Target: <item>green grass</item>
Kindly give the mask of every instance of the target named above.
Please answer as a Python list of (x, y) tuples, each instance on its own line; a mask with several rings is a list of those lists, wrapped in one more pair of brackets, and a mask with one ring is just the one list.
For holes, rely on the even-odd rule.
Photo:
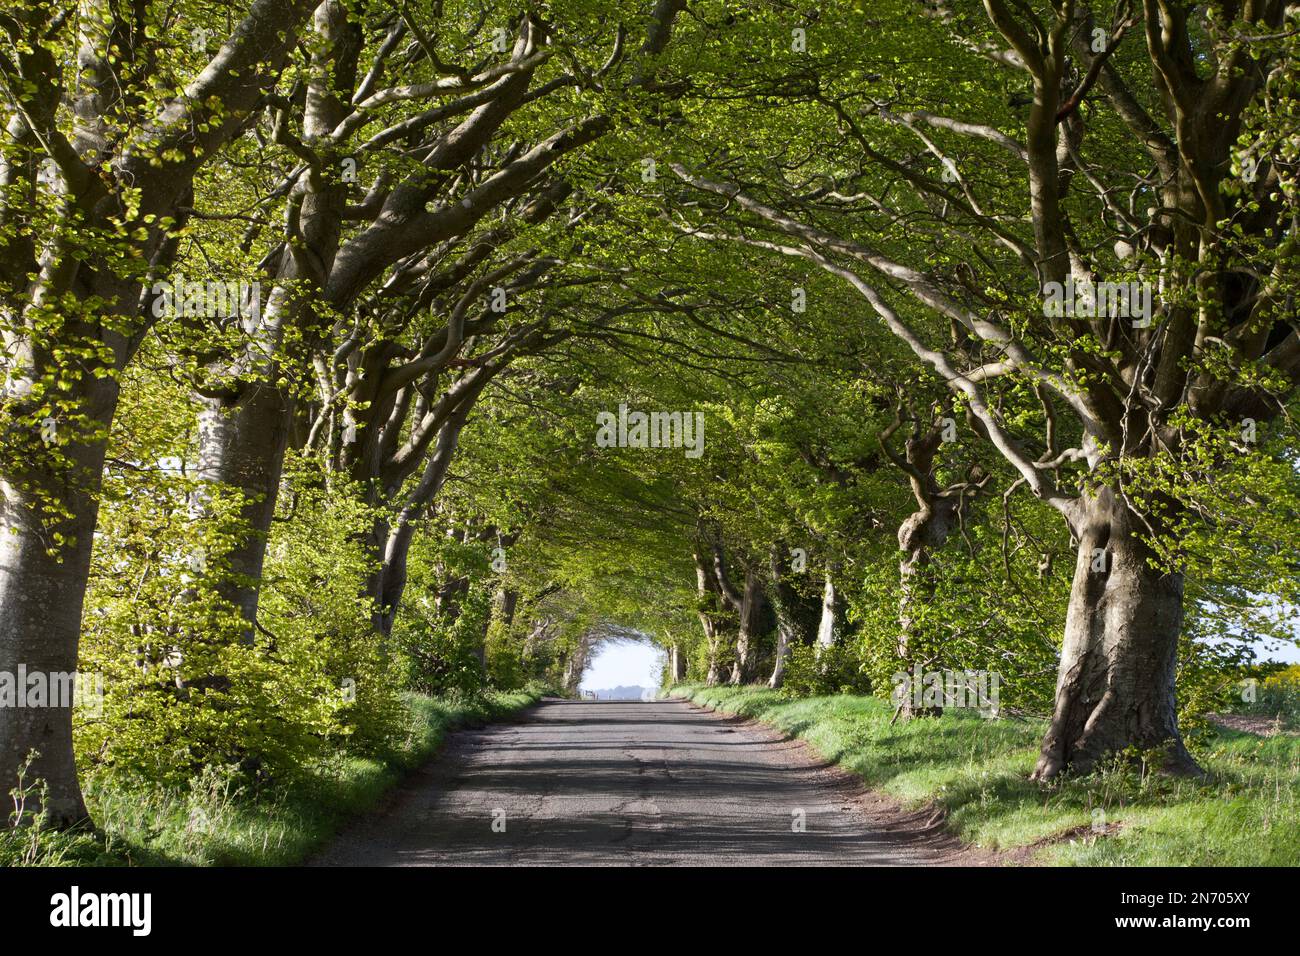
[(346, 822), (372, 809), (391, 787), (434, 755), (451, 729), (512, 717), (538, 700), (543, 692), (539, 687), (517, 692), (490, 694), (477, 700), (455, 703), (413, 694), (406, 697), (410, 715), (407, 735), (383, 759), (340, 756), (335, 762), (253, 797), (216, 777), (200, 778), (184, 791), (132, 786), (111, 777), (92, 778), (85, 785), (85, 797), (97, 830), (71, 834), (0, 829), (0, 865), (186, 865), (203, 866), (292, 865), (300, 862), (330, 839)]
[[(967, 843), (1002, 850), (1032, 846), (1032, 862), (1063, 865), (1290, 866), (1300, 865), (1300, 737), (1278, 736), (1266, 739), (1226, 730), (1212, 731), (1198, 748), (1197, 757), (1211, 776), (1203, 783), (1149, 774), (1120, 761), (1092, 775), (1046, 786), (1029, 781), (1044, 726), (1039, 721), (985, 720), (975, 716), (947, 715), (889, 726), (893, 708), (879, 699), (845, 695), (791, 700), (764, 688), (682, 685), (669, 693), (718, 710), (760, 720), (808, 741), (824, 757), (858, 774), (868, 785), (913, 806), (932, 804), (943, 809), (950, 829)], [(1093, 823), (1106, 823), (1106, 833), (1097, 833)]]

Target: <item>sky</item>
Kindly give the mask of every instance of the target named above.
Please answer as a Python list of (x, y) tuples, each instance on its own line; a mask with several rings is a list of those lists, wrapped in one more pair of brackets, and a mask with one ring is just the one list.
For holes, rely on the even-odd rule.
[(1272, 641), (1256, 641), (1254, 644), (1260, 661), (1278, 661), (1288, 663), (1300, 663), (1300, 648), (1292, 644), (1282, 644)]
[(662, 651), (646, 643), (626, 641), (606, 643), (591, 662), (580, 684), (580, 690), (590, 690), (613, 689), (619, 686), (639, 686), (649, 688), (657, 688), (660, 682)]

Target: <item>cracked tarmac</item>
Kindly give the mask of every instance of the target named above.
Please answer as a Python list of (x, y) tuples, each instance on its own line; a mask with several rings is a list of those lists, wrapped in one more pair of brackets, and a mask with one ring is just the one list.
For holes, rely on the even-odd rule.
[(919, 813), (907, 813), (817, 757), (808, 747), (762, 726), (706, 712), (681, 701), (626, 702), (545, 700), (517, 722), (455, 732), (436, 759), (404, 782), (386, 805), (341, 835), (312, 864), (404, 866), (447, 865), (936, 865), (979, 862)]

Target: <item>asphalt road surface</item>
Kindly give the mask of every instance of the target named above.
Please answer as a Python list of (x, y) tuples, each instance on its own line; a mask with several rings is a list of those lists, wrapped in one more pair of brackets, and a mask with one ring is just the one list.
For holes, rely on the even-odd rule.
[(437, 759), (407, 780), (383, 809), (351, 828), (313, 861), (315, 865), (936, 865), (979, 862), (925, 820), (867, 792), (844, 772), (826, 765), (806, 746), (759, 725), (706, 712), (680, 701), (612, 702), (545, 700), (517, 722), (457, 732)]

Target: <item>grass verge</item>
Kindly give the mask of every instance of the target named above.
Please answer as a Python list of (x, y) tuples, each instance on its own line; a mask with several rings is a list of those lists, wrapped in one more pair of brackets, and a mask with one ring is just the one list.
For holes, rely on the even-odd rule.
[(382, 757), (340, 756), (333, 762), (258, 794), (250, 794), (215, 775), (198, 778), (184, 791), (133, 786), (113, 777), (93, 778), (85, 784), (86, 803), (97, 825), (95, 831), (58, 833), (27, 827), (18, 830), (0, 829), (0, 865), (82, 866), (87, 865), (192, 865), (196, 866), (295, 865), (320, 847), (351, 819), (372, 809), (390, 788), (434, 755), (450, 730), (511, 717), (537, 702), (545, 692), (538, 686), (522, 691), (492, 694), (458, 703), (412, 694), (406, 698), (410, 716), (407, 735)]
[(930, 803), (944, 810), (951, 831), (968, 843), (1000, 850), (1023, 848), (1028, 862), (1062, 865), (1251, 866), (1294, 866), (1300, 864), (1300, 736), (1261, 737), (1220, 728), (1206, 734), (1196, 756), (1211, 776), (1204, 782), (1168, 779), (1118, 760), (1090, 776), (1042, 786), (1029, 780), (1045, 724), (1035, 721), (995, 720), (952, 714), (890, 726), (892, 708), (880, 699), (847, 695), (793, 699), (763, 688), (680, 685), (668, 693), (720, 711), (756, 719), (807, 741), (824, 757), (859, 775), (868, 785), (913, 806)]

